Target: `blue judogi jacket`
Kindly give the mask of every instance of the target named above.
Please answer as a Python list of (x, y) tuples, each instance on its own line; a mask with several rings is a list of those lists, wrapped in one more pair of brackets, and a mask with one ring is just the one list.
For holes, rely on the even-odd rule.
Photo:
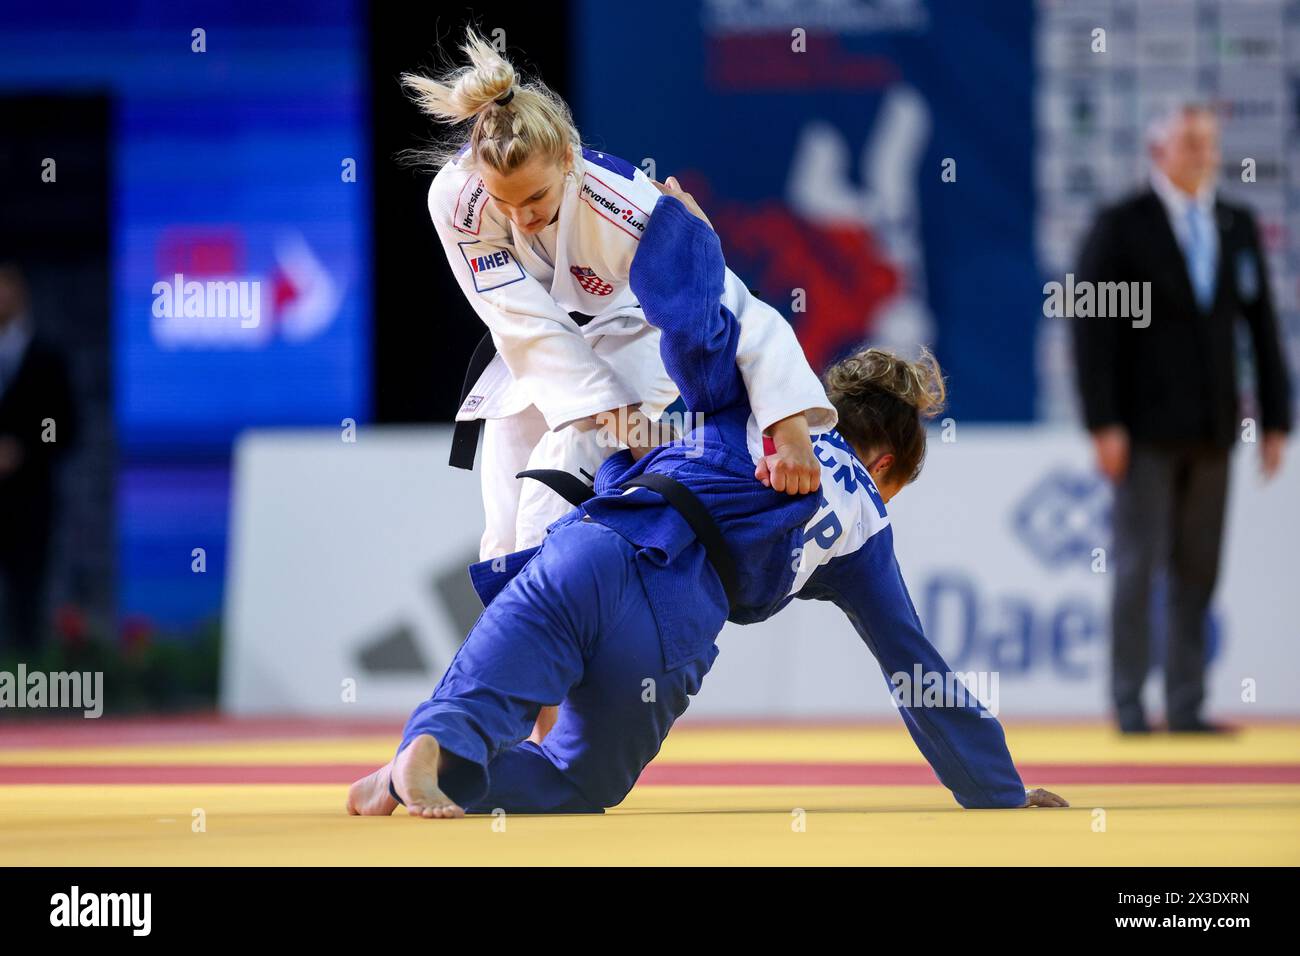
[[(729, 620), (742, 624), (768, 619), (794, 597), (831, 601), (842, 609), (888, 675), (911, 673), (918, 663), (927, 672), (948, 674), (948, 666), (926, 638), (895, 559), (885, 503), (850, 445), (834, 429), (814, 437), (814, 450), (824, 467), (821, 492), (795, 497), (763, 487), (753, 476), (761, 445), (736, 359), (741, 326), (721, 301), (724, 263), (717, 235), (675, 198), (659, 199), (632, 264), (630, 283), (649, 323), (661, 330), (661, 355), (689, 410), (704, 421), (687, 436), (654, 449), (635, 463), (627, 450), (607, 458), (595, 477), (596, 496), (552, 525), (551, 530), (588, 516), (637, 545), (638, 569), (659, 628), (666, 666), (669, 670), (707, 654), (717, 636), (696, 626), (698, 597), (728, 605), (720, 582), (689, 525), (661, 496), (647, 488), (619, 489), (624, 482), (646, 472), (664, 474), (687, 486), (711, 513), (737, 563), (738, 598), (730, 604)], [(1009, 807), (1023, 804), (1024, 788), (1007, 751), (1000, 725), (973, 698), (953, 708), (899, 706), (916, 744), (964, 807)], [(537, 549), (471, 567), (475, 587), (487, 604)], [(683, 588), (704, 592), (684, 600)]]

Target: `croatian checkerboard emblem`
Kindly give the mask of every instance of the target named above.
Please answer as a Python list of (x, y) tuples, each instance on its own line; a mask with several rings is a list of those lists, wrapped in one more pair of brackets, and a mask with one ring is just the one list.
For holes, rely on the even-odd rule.
[(602, 279), (590, 268), (581, 266), (571, 266), (570, 270), (584, 290), (590, 294), (600, 296), (605, 296), (610, 294), (614, 291), (614, 287)]

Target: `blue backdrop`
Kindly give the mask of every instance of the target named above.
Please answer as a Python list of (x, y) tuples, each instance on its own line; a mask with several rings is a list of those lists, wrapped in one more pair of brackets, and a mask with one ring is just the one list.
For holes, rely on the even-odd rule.
[[(364, 9), (359, 0), (280, 0), (275, 3), (57, 2), (6, 6), (0, 12), (0, 92), (106, 92), (113, 104), (111, 201), (114, 414), (121, 465), (117, 489), (120, 614), (145, 626), (184, 627), (219, 610), (224, 566), (231, 442), (242, 428), (265, 425), (331, 425), (369, 418), (369, 217)], [(178, 273), (188, 282), (237, 282), (259, 290), (259, 324), (156, 315), (157, 282), (173, 283)], [(207, 572), (191, 572), (191, 550), (207, 550)], [(346, 160), (356, 162), (357, 182), (344, 179)], [(195, 29), (203, 30), (203, 51), (196, 51)]]

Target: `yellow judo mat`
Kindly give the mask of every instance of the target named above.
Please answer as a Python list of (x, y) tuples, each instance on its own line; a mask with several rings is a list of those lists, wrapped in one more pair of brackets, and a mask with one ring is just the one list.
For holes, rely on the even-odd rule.
[(443, 820), (352, 817), (343, 810), (347, 782), (390, 758), (399, 727), (233, 722), (209, 718), (96, 726), (94, 721), (50, 728), (34, 724), (0, 727), (0, 863), (7, 865), (738, 865), (1300, 865), (1300, 723), (1254, 723), (1231, 738), (1178, 737), (1122, 738), (1103, 725), (1007, 722), (1008, 741), (1027, 785), (1048, 787), (1071, 801), (1069, 810), (963, 811), (934, 779), (900, 724), (760, 725), (681, 724), (624, 804), (602, 816), (489, 815)]

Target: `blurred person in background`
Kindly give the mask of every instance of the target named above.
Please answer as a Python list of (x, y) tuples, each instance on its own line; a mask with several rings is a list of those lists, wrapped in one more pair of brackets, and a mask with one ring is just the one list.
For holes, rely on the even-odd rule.
[(56, 462), (69, 447), (75, 427), (73, 401), (65, 359), (55, 347), (36, 335), (26, 281), (21, 270), (13, 263), (0, 262), (0, 581), (3, 587), (3, 614), (0, 618), (0, 648), (28, 653), (38, 647), (45, 629), (43, 615), (56, 504)]
[(1159, 567), (1167, 570), (1165, 689), (1167, 722), (1171, 732), (1225, 731), (1202, 716), (1208, 611), (1219, 569), (1231, 447), (1244, 424), (1238, 410), (1236, 319), (1245, 318), (1253, 349), (1260, 421), (1254, 424), (1265, 478), (1277, 473), (1291, 422), (1290, 387), (1271, 299), (1265, 258), (1251, 211), (1216, 197), (1215, 181), (1220, 161), (1218, 122), (1211, 107), (1184, 103), (1151, 125), (1148, 137), (1152, 166), (1150, 186), (1101, 212), (1084, 244), (1078, 268), (1080, 281), (1150, 283), (1145, 328), (1117, 316), (1075, 319), (1075, 353), (1084, 417), (1093, 440), (1100, 470), (1116, 485), (1113, 515), (1112, 696), (1120, 731), (1139, 734), (1151, 730), (1140, 698), (1149, 666), (1152, 579)]

